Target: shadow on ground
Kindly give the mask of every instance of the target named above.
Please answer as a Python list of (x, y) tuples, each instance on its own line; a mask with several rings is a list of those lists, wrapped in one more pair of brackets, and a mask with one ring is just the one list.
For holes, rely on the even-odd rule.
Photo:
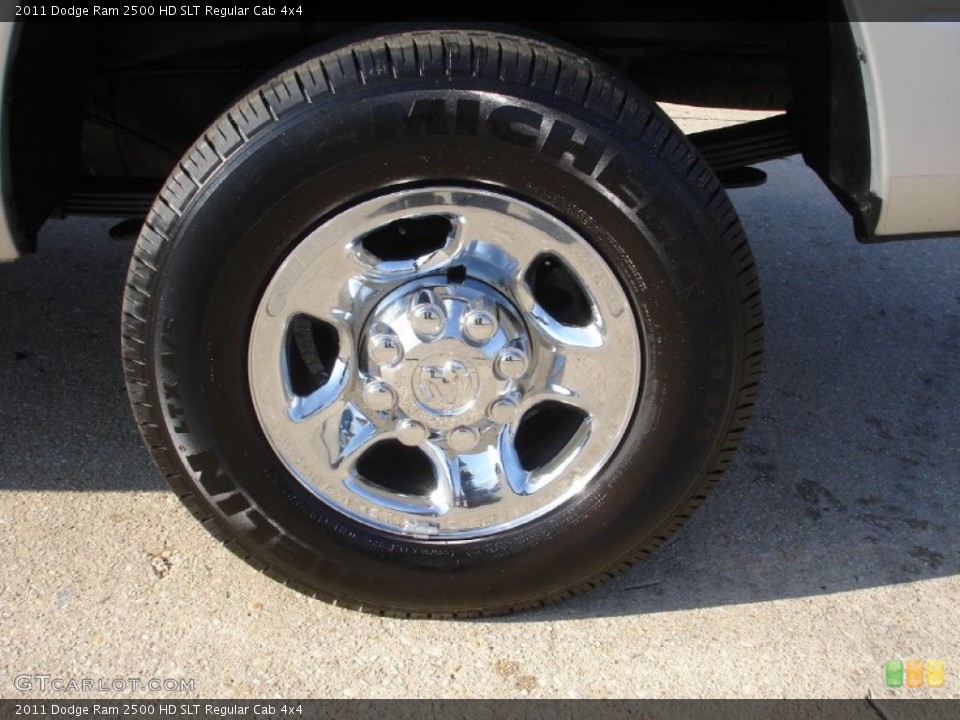
[[(957, 483), (960, 449), (960, 241), (944, 240), (865, 246), (854, 242), (849, 219), (797, 158), (766, 165), (772, 181), (765, 187), (733, 194), (756, 252), (763, 286), (767, 327), (766, 369), (756, 415), (739, 454), (720, 487), (680, 534), (650, 561), (586, 596), (522, 618), (526, 621), (655, 612), (833, 593), (951, 575), (960, 572), (960, 495)], [(53, 221), (42, 234), (41, 253), (0, 270), (0, 491), (84, 490), (99, 491), (158, 491), (166, 488), (141, 444), (126, 402), (118, 357), (120, 297), (130, 247), (107, 238), (108, 221)]]

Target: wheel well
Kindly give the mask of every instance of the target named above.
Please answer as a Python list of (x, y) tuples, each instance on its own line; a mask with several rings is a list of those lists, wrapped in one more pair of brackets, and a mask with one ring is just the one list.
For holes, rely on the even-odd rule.
[[(46, 217), (67, 213), (142, 216), (163, 179), (194, 140), (223, 109), (277, 65), (317, 43), (370, 29), (363, 23), (135, 23), (84, 23), (82, 34), (71, 24), (21, 24), (12, 73), (8, 105), (13, 211), (28, 250)], [(659, 101), (714, 107), (786, 110), (803, 155), (857, 218), (869, 215), (869, 149), (865, 107), (846, 107), (863, 102), (855, 51), (835, 23), (673, 23), (549, 22), (522, 24), (526, 30), (548, 34), (601, 58)]]

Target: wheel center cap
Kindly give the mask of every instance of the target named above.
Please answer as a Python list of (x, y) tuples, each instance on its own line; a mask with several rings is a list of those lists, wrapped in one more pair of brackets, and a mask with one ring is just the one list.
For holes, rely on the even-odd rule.
[(470, 279), (454, 284), (425, 278), (393, 292), (374, 309), (365, 326), (360, 370), (364, 380), (363, 398), (374, 422), (396, 426), (401, 441), (419, 442), (428, 437), (441, 440), (459, 451), (476, 447), (485, 438), (493, 438), (500, 427), (513, 419), (528, 378), (530, 343), (523, 324), (511, 302), (491, 286)]
[(421, 361), (415, 373), (413, 384), (413, 391), (416, 397), (426, 409), (444, 415), (456, 414), (464, 410), (476, 400), (480, 389), (480, 380), (478, 372), (469, 362), (450, 354), (439, 354)]

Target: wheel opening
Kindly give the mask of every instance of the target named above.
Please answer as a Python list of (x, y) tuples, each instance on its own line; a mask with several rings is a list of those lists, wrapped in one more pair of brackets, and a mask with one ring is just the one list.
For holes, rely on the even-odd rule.
[(559, 322), (565, 326), (584, 327), (590, 324), (594, 318), (592, 305), (587, 294), (575, 276), (558, 256), (551, 254), (545, 254), (535, 260), (526, 273), (525, 280), (533, 295), (543, 309)]
[(382, 261), (392, 261), (413, 260), (441, 249), (447, 244), (454, 231), (454, 223), (450, 218), (440, 215), (430, 215), (420, 217), (399, 219), (372, 231), (362, 237), (360, 243), (366, 252)]
[(522, 467), (528, 471), (534, 471), (544, 466), (556, 457), (577, 433), (586, 419), (586, 413), (579, 409), (563, 403), (552, 401), (547, 401), (534, 406), (521, 419), (515, 438), (515, 448)]
[(385, 440), (377, 443), (361, 455), (356, 466), (357, 473), (367, 483), (395, 493), (425, 497), (431, 494), (436, 487), (436, 481), (433, 466), (427, 457), (419, 448), (406, 446), (396, 440)]
[(304, 314), (298, 314), (292, 320), (287, 328), (286, 356), (291, 388), (294, 394), (303, 397), (312, 393), (324, 385), (329, 379), (339, 353), (339, 334), (333, 325)]

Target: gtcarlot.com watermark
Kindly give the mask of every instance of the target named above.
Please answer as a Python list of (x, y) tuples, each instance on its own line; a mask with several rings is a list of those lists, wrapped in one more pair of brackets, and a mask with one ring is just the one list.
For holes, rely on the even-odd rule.
[(164, 692), (195, 692), (195, 680), (179, 678), (162, 678), (120, 677), (107, 678), (103, 677), (94, 678), (86, 677), (64, 677), (46, 674), (21, 674), (14, 677), (14, 687), (21, 692), (100, 692), (135, 693)]

